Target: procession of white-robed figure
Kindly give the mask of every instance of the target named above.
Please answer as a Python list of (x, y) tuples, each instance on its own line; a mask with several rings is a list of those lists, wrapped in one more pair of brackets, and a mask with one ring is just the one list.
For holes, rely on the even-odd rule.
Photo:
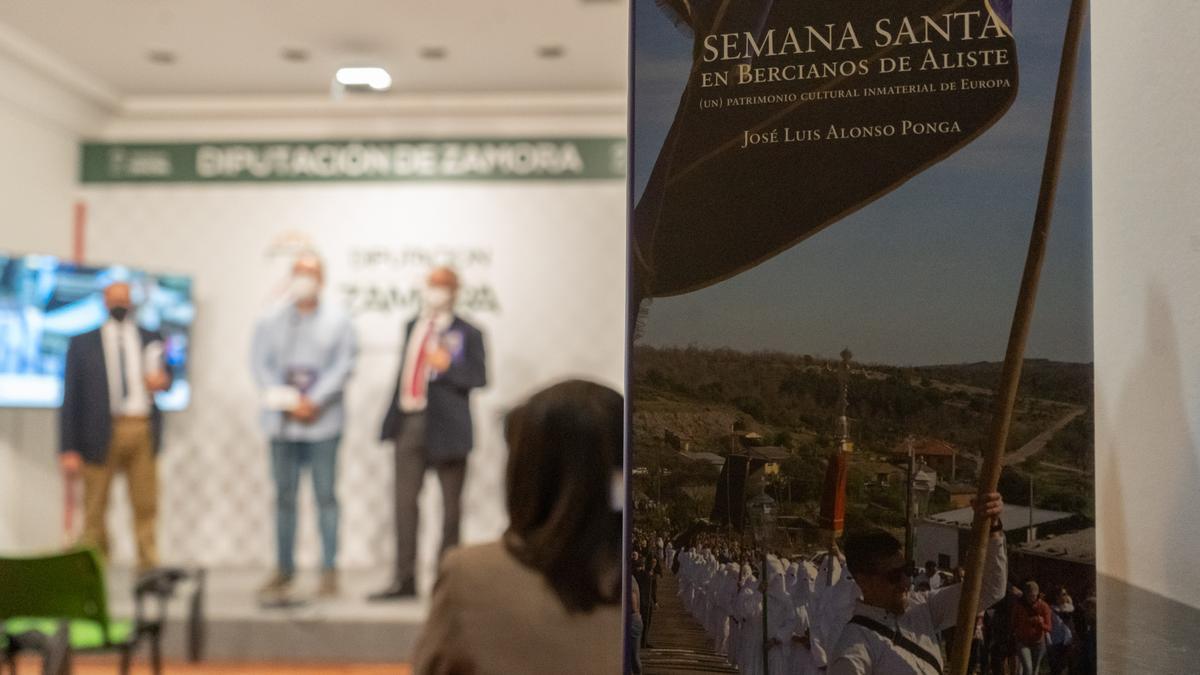
[[(944, 665), (940, 633), (954, 625), (963, 586), (960, 582), (926, 590), (914, 590), (912, 567), (899, 540), (881, 529), (848, 536), (843, 550), (793, 560), (767, 553), (763, 565), (736, 563), (729, 547), (718, 540), (685, 548), (678, 553), (677, 580), (682, 605), (710, 637), (715, 652), (726, 657), (744, 675), (814, 675), (823, 672), (845, 675), (865, 673), (942, 673)], [(998, 528), (990, 538), (981, 605), (989, 606), (1005, 597), (1008, 562), (1002, 533)], [(999, 494), (992, 494), (977, 509), (982, 517), (997, 518), (1003, 509)]]

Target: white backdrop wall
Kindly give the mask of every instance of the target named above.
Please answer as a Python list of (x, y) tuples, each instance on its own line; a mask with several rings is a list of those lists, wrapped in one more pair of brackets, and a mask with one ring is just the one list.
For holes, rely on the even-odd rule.
[[(392, 551), (391, 454), (376, 438), (398, 365), (402, 324), (417, 308), (406, 300), (434, 261), (447, 261), (459, 267), (466, 291), (464, 312), (486, 332), (490, 384), (474, 398), (477, 446), (469, 464), (463, 537), (467, 542), (493, 539), (507, 526), (503, 506), (504, 450), (499, 420), (506, 410), (537, 387), (573, 374), (588, 377), (619, 388), (623, 378), (624, 261), (624, 184), (620, 181), (565, 183), (494, 183), (347, 185), (122, 186), (84, 189), (90, 215), (87, 238), (89, 259), (193, 275), (198, 314), (192, 350), (193, 403), (187, 411), (168, 415), (165, 447), (161, 459), (161, 549), (165, 560), (219, 566), (269, 566), (273, 561), (272, 491), (265, 440), (258, 427), (257, 397), (248, 372), (248, 350), (254, 322), (277, 294), (296, 245), (312, 244), (327, 261), (327, 302), (345, 303), (348, 285), (356, 289), (351, 305), (360, 342), (359, 362), (347, 393), (349, 420), (341, 449), (338, 490), (342, 508), (341, 565), (348, 567), (374, 566), (390, 560)], [(430, 476), (422, 500), (422, 559), (430, 565), (440, 511), (437, 482)], [(315, 566), (318, 550), (311, 493), (307, 484), (302, 493), (298, 563)], [(117, 562), (132, 560), (127, 507), (122, 494), (110, 515)]]
[(1200, 132), (1196, 125), (1200, 93), (1192, 65), (1200, 59), (1194, 28), (1200, 21), (1200, 3), (1184, 0), (1137, 3), (1101, 0), (1093, 8), (1095, 266), (1096, 433), (1098, 572), (1200, 608), (1200, 434), (1200, 189)]
[[(0, 48), (0, 154), (0, 249), (40, 251), (69, 255), (72, 207), (76, 189), (77, 139), (96, 130), (105, 115), (102, 106), (59, 85)], [(43, 441), (53, 431), (54, 416), (46, 411), (0, 410), (0, 551), (58, 545), (59, 502), (43, 496), (60, 492), (57, 475), (52, 469), (54, 455)], [(45, 523), (54, 523), (48, 536), (44, 530)]]

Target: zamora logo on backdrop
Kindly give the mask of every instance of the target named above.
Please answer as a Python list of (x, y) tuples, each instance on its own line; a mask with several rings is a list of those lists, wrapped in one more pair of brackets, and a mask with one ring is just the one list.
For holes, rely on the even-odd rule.
[(174, 144), (158, 145), (84, 144), (82, 148), (82, 182), (158, 182), (356, 180), (516, 179), (624, 178), (626, 153), (624, 139), (600, 138), (577, 139), (363, 141)]
[[(385, 313), (420, 309), (421, 305), (422, 287), (369, 283), (347, 283), (339, 286), (345, 306), (352, 314), (357, 315), (365, 313)], [(458, 308), (471, 313), (499, 313), (501, 309), (496, 291), (490, 284), (465, 284), (459, 289), (456, 304)]]
[[(494, 254), (489, 248), (441, 246), (426, 247), (412, 246), (397, 248), (381, 246), (371, 246), (349, 250), (344, 275), (349, 279), (337, 285), (346, 308), (354, 315), (401, 313), (406, 314), (420, 308), (422, 293), (420, 285), (397, 283), (393, 280), (414, 270), (426, 270), (437, 265), (449, 265), (470, 277), (489, 277)], [(467, 281), (458, 289), (458, 308), (473, 314), (497, 314), (501, 312), (500, 296), (489, 281)]]

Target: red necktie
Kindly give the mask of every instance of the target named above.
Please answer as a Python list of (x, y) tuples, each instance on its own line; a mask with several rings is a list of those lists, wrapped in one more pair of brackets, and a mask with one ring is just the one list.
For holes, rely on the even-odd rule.
[(426, 351), (431, 338), (434, 332), (434, 321), (431, 319), (428, 324), (418, 352), (412, 373), (412, 380), (410, 384), (409, 390), (411, 397), (418, 400), (424, 398), (428, 379), (425, 371), (426, 367)]

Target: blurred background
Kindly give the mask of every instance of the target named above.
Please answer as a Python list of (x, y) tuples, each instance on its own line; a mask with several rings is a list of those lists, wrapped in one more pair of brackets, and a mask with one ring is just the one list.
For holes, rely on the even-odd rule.
[[(624, 377), (625, 156), (628, 4), (619, 0), (478, 2), (233, 0), (21, 0), (0, 5), (0, 265), (9, 270), (0, 289), (4, 358), (0, 358), (0, 557), (55, 551), (64, 544), (64, 487), (56, 463), (62, 360), (67, 339), (104, 319), (98, 291), (112, 268), (182, 290), (172, 306), (186, 310), (172, 333), (178, 364), (174, 397), (164, 401), (165, 437), (159, 460), (159, 548), (163, 565), (205, 570), (203, 665), (189, 665), (191, 588), (185, 582), (170, 603), (163, 643), (167, 672), (399, 672), (427, 612), (442, 516), (440, 489), (431, 474), (422, 492), (416, 600), (371, 604), (364, 598), (389, 583), (394, 549), (391, 445), (376, 440), (396, 379), (405, 322), (417, 312), (422, 282), (433, 265), (451, 264), (462, 276), (458, 310), (487, 335), (489, 384), (472, 397), (476, 440), (463, 497), (463, 543), (492, 541), (505, 530), (501, 418), (519, 399), (558, 379), (580, 375), (621, 389)], [(310, 482), (302, 479), (298, 512), (296, 603), (264, 609), (255, 594), (275, 565), (274, 485), (249, 362), (254, 322), (283, 297), (294, 256), (310, 249), (323, 258), (327, 272), (323, 301), (348, 311), (359, 337), (358, 363), (346, 392), (348, 419), (338, 461), (340, 595), (315, 599), (321, 550)], [(106, 572), (112, 616), (132, 617), (135, 551), (127, 490), (116, 480), (108, 515), (112, 554)], [(79, 656), (78, 672), (116, 672), (114, 656)], [(383, 664), (371, 670), (335, 669), (333, 664)], [(134, 664), (147, 668), (143, 649)]]

